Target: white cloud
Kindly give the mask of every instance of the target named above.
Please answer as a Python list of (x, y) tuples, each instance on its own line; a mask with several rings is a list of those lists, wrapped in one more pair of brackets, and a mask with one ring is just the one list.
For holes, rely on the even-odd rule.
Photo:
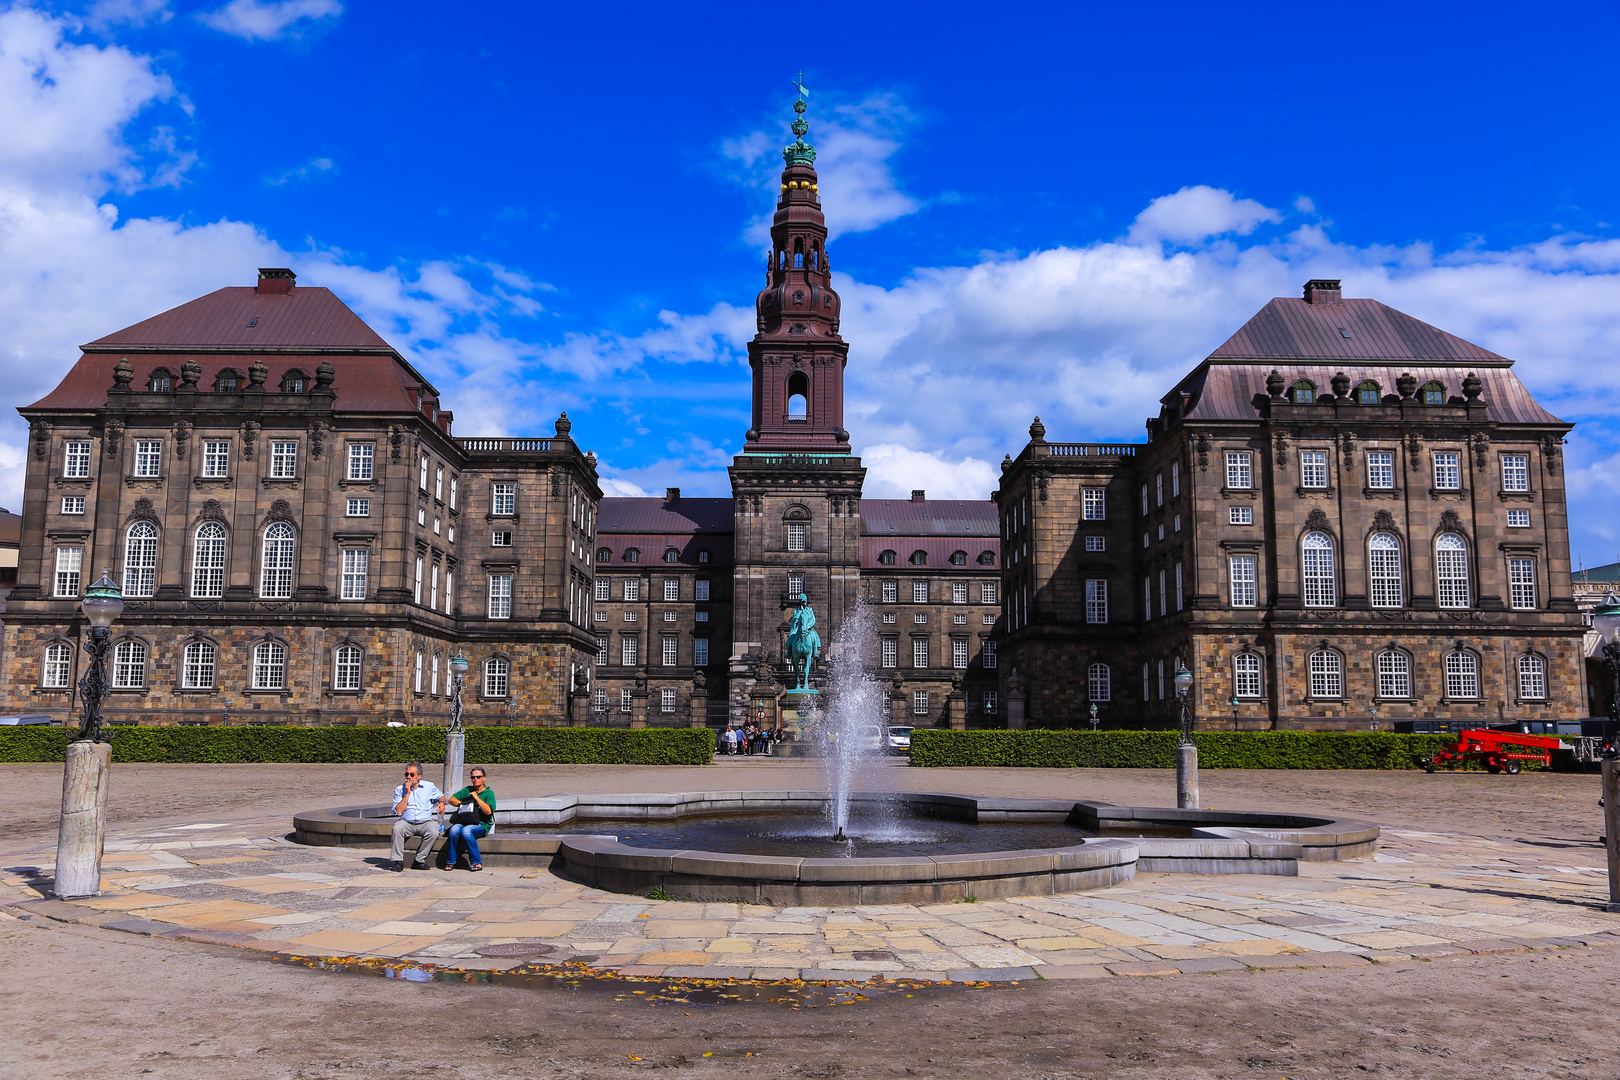
[(310, 177), (332, 172), (336, 165), (330, 157), (316, 157), (305, 164), (294, 168), (285, 169), (266, 178), (265, 182), (273, 186), (281, 186), (293, 181), (306, 179)]
[(1197, 244), (1208, 238), (1229, 234), (1248, 235), (1261, 223), (1276, 223), (1282, 219), (1279, 213), (1253, 200), (1236, 198), (1229, 192), (1204, 185), (1185, 187), (1173, 194), (1156, 198), (1138, 215), (1129, 232), (1129, 239), (1137, 244), (1160, 240), (1181, 244)]
[(923, 489), (931, 499), (986, 499), (997, 483), (998, 471), (988, 462), (970, 457), (952, 461), (942, 455), (895, 444), (878, 444), (860, 448), (859, 452), (867, 473), (863, 491), (867, 498), (907, 498), (912, 490)]
[(231, 0), (224, 7), (197, 15), (199, 21), (218, 31), (250, 41), (261, 40), (268, 41), (287, 36), (295, 36), (304, 28), (298, 25), (306, 20), (313, 21), (340, 16), (344, 7), (339, 0)]
[(96, 0), (87, 10), (84, 16), (84, 23), (92, 29), (101, 32), (118, 25), (142, 26), (154, 23), (166, 23), (174, 16), (169, 0)]

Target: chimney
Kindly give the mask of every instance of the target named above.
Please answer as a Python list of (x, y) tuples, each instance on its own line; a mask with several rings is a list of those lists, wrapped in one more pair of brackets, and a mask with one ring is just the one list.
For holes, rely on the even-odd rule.
[(260, 268), (256, 289), (261, 294), (289, 294), (295, 284), (296, 276), (290, 268)]
[(913, 489), (909, 500), (915, 503), (920, 503), (926, 501), (926, 493), (924, 489)]
[(665, 503), (670, 504), (678, 502), (681, 496), (681, 489), (678, 487), (666, 487)]
[(1304, 287), (1304, 299), (1308, 304), (1317, 305), (1327, 305), (1342, 303), (1341, 283), (1340, 279), (1311, 279)]

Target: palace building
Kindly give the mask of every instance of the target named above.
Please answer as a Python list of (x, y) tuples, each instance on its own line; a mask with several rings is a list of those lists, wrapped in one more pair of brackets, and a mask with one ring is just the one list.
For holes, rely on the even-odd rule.
[(1580, 617), (1572, 598), (1559, 445), (1571, 427), (1537, 407), (1505, 359), (1370, 300), (1342, 299), (1337, 282), (1312, 281), (1302, 300), (1276, 298), (1166, 396), (1143, 444), (1050, 443), (1039, 420), (990, 500), (870, 499), (844, 423), (845, 341), (802, 99), (782, 176), (752, 342), (752, 420), (730, 470), (731, 498), (603, 497), (595, 456), (581, 448), (564, 413), (547, 437), (458, 437), (437, 389), (332, 293), (277, 267), (89, 343), (57, 389), (21, 411), (31, 427), (16, 577), (6, 608), (2, 688), (12, 711), (72, 714), (85, 654), (81, 594), (106, 567), (126, 597), (110, 659), (112, 723), (444, 723), (455, 653), (471, 660), (464, 697), (468, 724), (722, 725), (781, 713), (788, 606), (807, 594), (828, 653), (846, 649), (886, 686), (889, 722), (931, 726), (1063, 726), (1086, 722), (1093, 706), (1109, 726), (1175, 723), (1174, 668), (1191, 666), (1198, 726), (1360, 726), (1370, 719), (1569, 717), (1585, 706)]

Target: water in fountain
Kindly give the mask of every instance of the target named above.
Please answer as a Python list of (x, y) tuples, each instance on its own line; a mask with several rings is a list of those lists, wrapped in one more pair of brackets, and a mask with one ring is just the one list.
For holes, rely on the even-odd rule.
[(864, 671), (863, 660), (871, 656), (877, 640), (875, 616), (871, 609), (860, 603), (845, 620), (828, 651), (828, 685), (817, 708), (816, 722), (823, 742), (823, 763), (829, 815), (836, 837), (843, 838), (850, 827), (851, 791), (888, 791), (886, 760), (888, 716), (883, 685)]

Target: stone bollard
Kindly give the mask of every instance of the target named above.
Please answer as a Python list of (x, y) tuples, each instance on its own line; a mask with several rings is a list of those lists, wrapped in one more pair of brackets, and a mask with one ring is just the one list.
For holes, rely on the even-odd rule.
[(1607, 907), (1608, 912), (1620, 912), (1620, 760), (1608, 759), (1601, 763), (1601, 789), (1605, 805), (1604, 809), (1609, 896)]
[(111, 743), (84, 740), (70, 743), (66, 752), (63, 793), (53, 895), (60, 900), (100, 896), (100, 871), (104, 845)]
[(1176, 782), (1177, 786), (1177, 807), (1184, 809), (1200, 809), (1200, 798), (1198, 774), (1198, 751), (1196, 745), (1190, 742), (1178, 744), (1177, 753)]
[(465, 731), (447, 731), (443, 783), (441, 790), (446, 794), (452, 794), (465, 786), (463, 779), (465, 756)]

